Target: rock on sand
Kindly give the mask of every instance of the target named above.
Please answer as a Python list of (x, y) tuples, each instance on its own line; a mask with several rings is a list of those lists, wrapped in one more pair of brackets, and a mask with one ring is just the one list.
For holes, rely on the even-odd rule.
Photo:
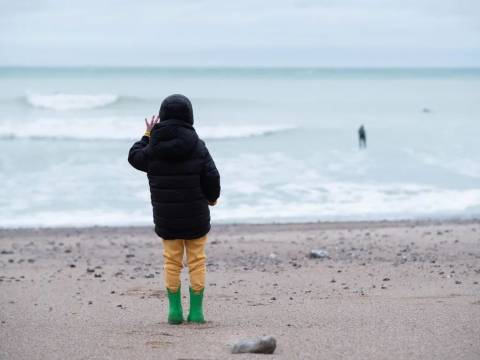
[(238, 342), (233, 346), (232, 351), (233, 354), (246, 353), (256, 353), (271, 354), (275, 351), (276, 345), (276, 338), (270, 336), (263, 337), (251, 340), (242, 340)]

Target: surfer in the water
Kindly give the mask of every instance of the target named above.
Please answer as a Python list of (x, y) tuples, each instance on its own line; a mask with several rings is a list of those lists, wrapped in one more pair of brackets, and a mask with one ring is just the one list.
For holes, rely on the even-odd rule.
[(361, 125), (358, 131), (359, 141), (359, 147), (360, 149), (365, 148), (367, 147), (366, 138), (366, 133), (365, 129), (363, 125)]

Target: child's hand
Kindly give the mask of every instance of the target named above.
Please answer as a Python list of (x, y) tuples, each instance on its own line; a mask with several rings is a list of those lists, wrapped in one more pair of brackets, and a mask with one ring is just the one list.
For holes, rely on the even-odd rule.
[(160, 121), (160, 117), (158, 116), (152, 116), (151, 120), (149, 122), (146, 117), (145, 120), (146, 128), (146, 132), (148, 132), (149, 133), (156, 124)]

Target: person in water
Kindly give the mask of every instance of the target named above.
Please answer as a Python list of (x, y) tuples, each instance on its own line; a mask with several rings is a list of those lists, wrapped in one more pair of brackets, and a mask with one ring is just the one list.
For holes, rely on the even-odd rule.
[(359, 141), (359, 147), (360, 149), (365, 148), (367, 147), (366, 138), (366, 133), (365, 129), (363, 125), (361, 125), (358, 131)]
[(183, 266), (183, 258), (186, 253), (190, 282), (190, 305), (187, 322), (204, 323), (203, 298), (205, 285), (206, 265), (205, 245), (210, 227), (210, 213), (209, 206), (215, 205), (220, 195), (220, 175), (204, 141), (199, 138), (193, 126), (194, 121), (192, 105), (189, 99), (182, 95), (176, 94), (168, 97), (162, 102), (158, 116), (153, 116), (150, 121), (145, 118), (146, 130), (142, 138), (131, 147), (127, 160), (134, 168), (147, 173), (150, 189), (153, 218), (156, 234), (163, 239), (164, 274), (169, 304), (168, 323), (179, 324), (184, 321), (181, 299), (181, 288), (180, 277)]

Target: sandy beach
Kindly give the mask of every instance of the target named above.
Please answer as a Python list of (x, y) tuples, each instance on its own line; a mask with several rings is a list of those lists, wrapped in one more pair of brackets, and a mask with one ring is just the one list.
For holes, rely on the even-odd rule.
[[(166, 323), (166, 302), (163, 281), (161, 240), (149, 228), (13, 229), (0, 229), (0, 359), (288, 359), (480, 359), (480, 220), (465, 221), (373, 222), (266, 225), (215, 225), (209, 237), (206, 300), (206, 324), (173, 326)], [(231, 355), (230, 348), (237, 340), (270, 334), (276, 337), (278, 347), (273, 355)], [(329, 258), (313, 259), (308, 256), (312, 249), (328, 250)], [(184, 308), (188, 309), (186, 270), (183, 282)]]

